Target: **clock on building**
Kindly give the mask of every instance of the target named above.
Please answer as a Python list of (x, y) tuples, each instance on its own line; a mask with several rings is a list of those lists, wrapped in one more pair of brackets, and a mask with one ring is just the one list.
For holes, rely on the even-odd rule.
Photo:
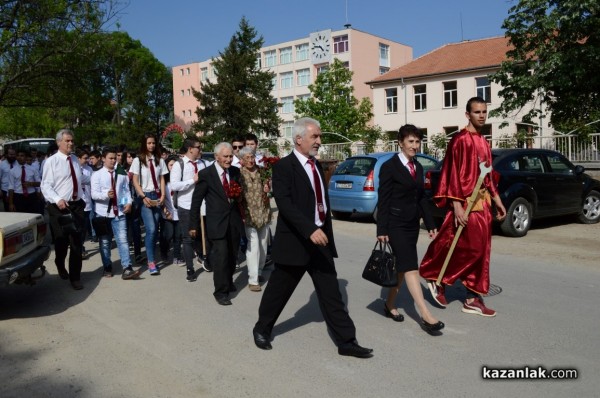
[(312, 63), (315, 64), (329, 62), (331, 58), (331, 30), (325, 30), (317, 32), (310, 34), (310, 50)]

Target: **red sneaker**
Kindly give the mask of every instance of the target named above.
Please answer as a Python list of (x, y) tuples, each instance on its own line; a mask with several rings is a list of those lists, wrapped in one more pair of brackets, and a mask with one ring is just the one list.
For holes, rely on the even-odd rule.
[(482, 298), (476, 297), (470, 304), (465, 301), (462, 309), (462, 312), (466, 313), (475, 314), (487, 317), (492, 317), (496, 316), (496, 311), (486, 307), (484, 303)]
[(431, 293), (434, 300), (443, 308), (445, 308), (448, 304), (448, 303), (445, 297), (445, 289), (443, 285), (439, 286), (433, 281), (427, 281), (428, 287)]

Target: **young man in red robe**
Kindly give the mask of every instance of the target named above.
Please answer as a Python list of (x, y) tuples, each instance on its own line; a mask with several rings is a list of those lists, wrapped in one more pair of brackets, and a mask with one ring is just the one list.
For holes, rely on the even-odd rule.
[[(492, 161), (490, 146), (481, 133), (487, 117), (487, 104), (482, 97), (473, 97), (466, 104), (466, 114), (469, 124), (450, 140), (441, 172), (438, 190), (434, 198), (436, 206), (448, 208), (444, 221), (436, 238), (431, 242), (420, 266), (420, 275), (428, 281), (428, 285), (435, 301), (443, 307), (447, 305), (444, 285), (451, 285), (459, 278), (467, 290), (467, 297), (463, 305), (462, 312), (491, 317), (496, 316), (496, 311), (486, 307), (481, 296), (489, 292), (489, 268), (491, 247), (492, 215), (491, 201), (493, 200), (497, 211), (497, 217), (500, 221), (507, 215), (490, 173), (486, 175), (470, 214), (466, 215), (467, 200), (473, 192), (480, 173), (479, 163), (484, 162), (491, 167)], [(464, 227), (443, 277), (441, 287), (435, 284), (459, 225)]]

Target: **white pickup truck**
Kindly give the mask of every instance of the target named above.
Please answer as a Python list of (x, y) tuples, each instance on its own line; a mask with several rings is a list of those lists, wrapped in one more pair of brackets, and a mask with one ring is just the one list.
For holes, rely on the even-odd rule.
[(46, 271), (43, 263), (48, 259), (50, 252), (50, 247), (43, 242), (48, 229), (43, 217), (39, 214), (8, 212), (0, 212), (0, 286), (6, 286), (10, 284), (26, 284), (33, 285), (36, 280), (44, 276)]

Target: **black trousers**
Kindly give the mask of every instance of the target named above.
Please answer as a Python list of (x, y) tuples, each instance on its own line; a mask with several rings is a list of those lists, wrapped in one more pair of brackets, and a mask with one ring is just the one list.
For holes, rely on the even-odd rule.
[(305, 272), (309, 273), (313, 283), (323, 317), (337, 344), (348, 342), (355, 339), (356, 330), (354, 324), (347, 311), (340, 292), (335, 266), (327, 261), (323, 255), (315, 251), (311, 264), (304, 266), (294, 266), (275, 264), (275, 268), (270, 277), (259, 307), (259, 318), (253, 330), (262, 334), (270, 335), (277, 320)]
[(214, 296), (217, 300), (229, 297), (229, 293), (233, 285), (233, 275), (235, 269), (239, 247), (241, 232), (229, 226), (226, 235), (224, 239), (210, 239), (211, 248), (209, 256), (209, 261), (213, 268)]
[(49, 217), (49, 222), (54, 242), (55, 256), (55, 263), (59, 271), (66, 271), (65, 264), (68, 249), (70, 246), (69, 259), (69, 279), (72, 281), (80, 281), (82, 265), (83, 235), (83, 229), (85, 228), (84, 215), (85, 202), (82, 200), (68, 202), (69, 210), (73, 214), (79, 233), (64, 234), (58, 222), (58, 217), (66, 212), (61, 211), (55, 204), (48, 204), (47, 209)]

